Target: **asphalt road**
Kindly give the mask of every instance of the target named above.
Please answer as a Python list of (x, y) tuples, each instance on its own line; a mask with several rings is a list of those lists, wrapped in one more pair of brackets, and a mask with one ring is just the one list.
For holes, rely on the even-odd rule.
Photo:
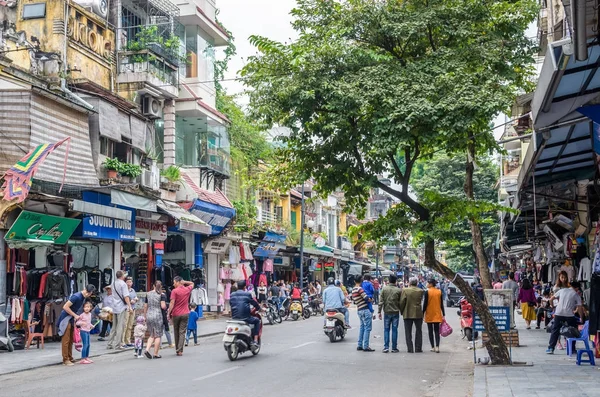
[[(472, 354), (466, 350), (467, 342), (460, 340), (456, 318), (450, 317), (450, 322), (456, 331), (447, 338), (442, 338), (441, 354), (429, 352), (426, 327), (424, 327), (424, 354), (407, 354), (401, 324), (399, 338), (400, 354), (381, 354), (383, 343), (382, 321), (374, 321), (371, 344), (377, 351), (370, 353), (356, 351), (357, 328), (351, 329), (345, 340), (331, 344), (322, 331), (322, 319), (313, 317), (309, 320), (288, 321), (278, 325), (264, 327), (262, 351), (256, 356), (246, 353), (236, 362), (229, 361), (223, 348), (220, 336), (202, 339), (200, 347), (186, 347), (183, 357), (176, 357), (173, 350), (162, 350), (163, 359), (157, 360), (135, 359), (131, 352), (97, 357), (93, 365), (53, 366), (8, 375), (0, 376), (0, 393), (2, 397), (41, 395), (45, 397), (64, 396), (90, 397), (121, 396), (230, 396), (254, 394), (264, 397), (299, 396), (375, 396), (380, 395), (457, 397), (470, 395), (472, 387)], [(350, 317), (353, 325), (359, 324), (356, 314), (353, 310)]]

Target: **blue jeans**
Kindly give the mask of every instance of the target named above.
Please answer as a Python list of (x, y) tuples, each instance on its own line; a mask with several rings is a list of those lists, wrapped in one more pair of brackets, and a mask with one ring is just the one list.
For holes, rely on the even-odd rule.
[(89, 357), (90, 347), (90, 332), (84, 331), (80, 331), (80, 334), (82, 342), (82, 348), (81, 355), (82, 359), (87, 358)]
[(197, 329), (187, 329), (186, 336), (186, 344), (190, 342), (189, 341), (190, 335), (193, 335), (195, 345), (196, 343), (197, 345)]
[(390, 329), (391, 327), (392, 339), (392, 350), (397, 350), (398, 333), (399, 319), (399, 314), (384, 314), (384, 349), (389, 349)]
[(358, 316), (360, 321), (360, 325), (358, 341), (358, 347), (365, 349), (369, 348), (369, 343), (370, 333), (372, 329), (372, 315), (369, 309), (358, 310)]

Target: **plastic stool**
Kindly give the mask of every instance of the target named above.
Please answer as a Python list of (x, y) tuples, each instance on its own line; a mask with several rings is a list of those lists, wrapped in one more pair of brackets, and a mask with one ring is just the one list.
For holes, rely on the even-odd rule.
[[(581, 363), (587, 363), (589, 362), (592, 366), (596, 366), (595, 365), (594, 351), (586, 349), (582, 349), (577, 351), (577, 362), (576, 360), (577, 365), (581, 365)], [(585, 360), (582, 357), (584, 353), (587, 354), (589, 359)]]

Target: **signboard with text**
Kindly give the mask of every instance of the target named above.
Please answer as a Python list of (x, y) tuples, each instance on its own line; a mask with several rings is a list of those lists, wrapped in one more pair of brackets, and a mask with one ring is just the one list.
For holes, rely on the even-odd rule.
[[(510, 308), (505, 306), (490, 306), (489, 310), (496, 323), (499, 332), (504, 332), (510, 330)], [(484, 326), (479, 315), (475, 312), (474, 321), (474, 330), (479, 331), (486, 331)]]
[(77, 219), (59, 217), (27, 211), (22, 211), (4, 238), (8, 241), (44, 241), (60, 245), (65, 244), (71, 236), (81, 221)]

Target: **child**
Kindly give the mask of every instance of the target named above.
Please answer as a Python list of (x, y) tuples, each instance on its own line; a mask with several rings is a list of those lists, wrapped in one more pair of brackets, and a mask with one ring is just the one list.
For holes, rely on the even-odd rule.
[(196, 346), (198, 345), (197, 338), (197, 321), (199, 317), (196, 311), (197, 305), (192, 302), (189, 306), (190, 310), (187, 329), (186, 336), (185, 346), (188, 346), (190, 334), (193, 334), (194, 340), (194, 345)]
[(89, 358), (90, 346), (90, 332), (94, 327), (91, 322), (91, 313), (93, 306), (91, 302), (87, 301), (84, 305), (83, 312), (79, 317), (76, 323), (76, 327), (80, 328), (80, 334), (82, 343), (81, 358), (80, 364), (90, 364), (94, 362)]
[(146, 333), (147, 327), (145, 323), (145, 318), (142, 316), (138, 316), (136, 320), (136, 325), (134, 328), (134, 357), (138, 358), (142, 358), (143, 345), (143, 341)]

